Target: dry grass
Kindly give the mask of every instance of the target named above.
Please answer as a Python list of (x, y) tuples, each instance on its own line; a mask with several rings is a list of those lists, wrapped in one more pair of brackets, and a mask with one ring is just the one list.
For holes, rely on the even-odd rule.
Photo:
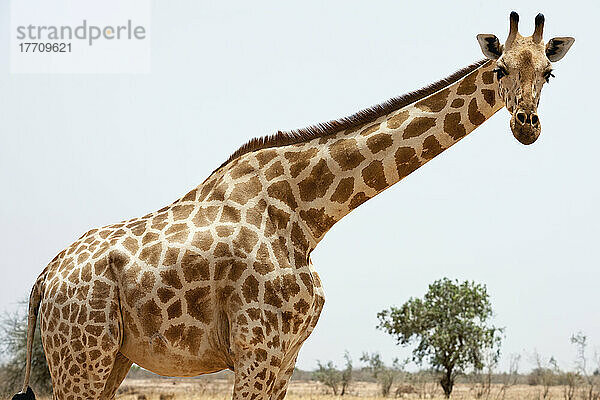
[[(115, 399), (122, 400), (230, 400), (232, 384), (231, 379), (224, 379), (206, 380), (174, 378), (170, 379), (125, 379)], [(542, 399), (543, 388), (539, 386), (519, 385), (513, 386), (508, 389), (504, 396), (500, 392), (500, 385), (492, 385), (491, 394), (487, 396), (477, 397), (474, 388), (467, 384), (457, 384), (453, 392), (452, 399), (495, 400), (527, 400)], [(341, 400), (340, 396), (333, 396), (327, 388), (319, 383), (311, 381), (291, 381), (286, 400)], [(344, 400), (382, 400), (385, 399), (378, 394), (378, 388), (375, 383), (365, 382), (354, 382)], [(563, 387), (556, 386), (551, 388), (545, 400), (556, 400), (563, 399)], [(438, 400), (443, 400), (441, 389), (437, 387), (432, 398), (430, 394), (423, 398)], [(399, 394), (397, 398), (418, 399), (417, 393)], [(410, 385), (402, 385), (405, 392), (410, 390)], [(437, 386), (429, 384), (428, 393)], [(396, 392), (396, 387), (392, 387), (392, 393)], [(51, 400), (41, 396), (40, 400)], [(394, 394), (388, 398), (394, 398)], [(411, 389), (420, 389), (415, 387)]]

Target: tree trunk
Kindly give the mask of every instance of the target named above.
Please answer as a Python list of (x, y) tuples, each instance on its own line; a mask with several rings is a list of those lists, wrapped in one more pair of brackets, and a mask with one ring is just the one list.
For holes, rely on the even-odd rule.
[(440, 383), (443, 389), (445, 397), (449, 399), (453, 388), (454, 380), (452, 376), (452, 369), (447, 369), (445, 374), (441, 377)]

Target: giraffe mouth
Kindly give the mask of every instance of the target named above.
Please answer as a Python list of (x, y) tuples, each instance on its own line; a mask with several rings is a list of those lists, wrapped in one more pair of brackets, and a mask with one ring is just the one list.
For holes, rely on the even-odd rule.
[(512, 114), (510, 122), (510, 126), (514, 137), (521, 143), (525, 145), (533, 144), (538, 138), (541, 132), (541, 125), (539, 118), (535, 112), (525, 111), (522, 109), (517, 109)]

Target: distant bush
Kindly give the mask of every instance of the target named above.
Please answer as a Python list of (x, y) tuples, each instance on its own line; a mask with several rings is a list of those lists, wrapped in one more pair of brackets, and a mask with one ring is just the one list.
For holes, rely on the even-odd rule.
[(349, 386), (353, 380), (353, 367), (352, 360), (348, 351), (345, 351), (344, 357), (345, 361), (345, 368), (341, 372), (341, 384), (342, 386), (340, 395), (342, 396), (345, 394)]
[(549, 368), (537, 367), (532, 370), (529, 374), (527, 378), (527, 383), (532, 386), (542, 386), (546, 385), (551, 386), (560, 385), (560, 377), (553, 370)]
[(334, 395), (338, 394), (340, 384), (342, 380), (342, 373), (336, 367), (332, 361), (329, 361), (325, 364), (323, 364), (319, 361), (317, 361), (318, 367), (313, 373), (314, 379), (322, 383), (328, 387), (332, 389)]
[(381, 393), (383, 397), (387, 397), (390, 392), (391, 387), (404, 373), (404, 369), (408, 361), (400, 362), (397, 358), (393, 360), (393, 364), (389, 367), (385, 365), (379, 353), (368, 354), (364, 352), (360, 360), (368, 365), (364, 369), (370, 372), (376, 379), (380, 387)]
[[(25, 371), (27, 351), (27, 322), (28, 316), (27, 311), (27, 303), (22, 301), (20, 311), (13, 313), (5, 313), (0, 319), (0, 352), (3, 356), (0, 366), (0, 390), (5, 392), (4, 395), (13, 394), (21, 390)], [(31, 369), (30, 384), (36, 393), (52, 393), (51, 378), (41, 342), (39, 324), (37, 324), (34, 339)]]

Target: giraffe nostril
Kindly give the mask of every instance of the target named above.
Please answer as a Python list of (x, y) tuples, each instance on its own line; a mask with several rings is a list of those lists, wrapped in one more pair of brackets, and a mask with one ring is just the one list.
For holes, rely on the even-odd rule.
[(537, 125), (539, 121), (539, 119), (537, 115), (536, 114), (532, 114), (531, 119), (531, 124), (533, 125)]
[(522, 124), (524, 124), (526, 120), (526, 116), (524, 112), (518, 112), (516, 115), (517, 120)]

